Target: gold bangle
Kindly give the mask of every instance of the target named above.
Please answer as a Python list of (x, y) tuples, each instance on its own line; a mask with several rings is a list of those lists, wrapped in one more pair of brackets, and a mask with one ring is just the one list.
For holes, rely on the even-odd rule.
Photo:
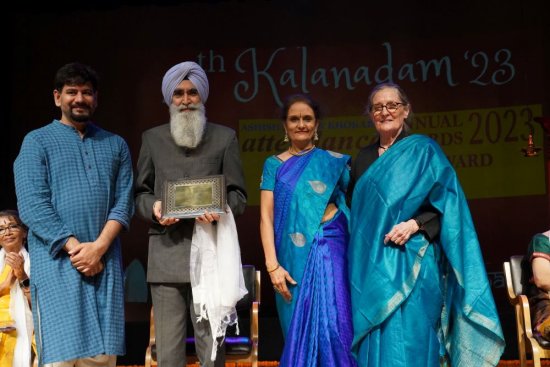
[(277, 264), (277, 266), (271, 270), (267, 270), (268, 273), (271, 273), (278, 269), (280, 266), (280, 264)]

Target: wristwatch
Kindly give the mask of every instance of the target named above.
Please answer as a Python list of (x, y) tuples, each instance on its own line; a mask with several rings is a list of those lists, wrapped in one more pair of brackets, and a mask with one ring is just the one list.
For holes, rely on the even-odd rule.
[(19, 283), (21, 288), (28, 288), (30, 285), (30, 279), (28, 278), (24, 280)]

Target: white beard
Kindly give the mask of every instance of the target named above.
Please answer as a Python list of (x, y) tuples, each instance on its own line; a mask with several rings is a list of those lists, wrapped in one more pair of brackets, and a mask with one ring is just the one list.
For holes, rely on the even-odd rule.
[(200, 143), (202, 139), (206, 123), (205, 109), (202, 103), (190, 104), (191, 111), (182, 111), (184, 107), (180, 106), (170, 105), (170, 126), (171, 134), (176, 144), (181, 147), (188, 148), (196, 148)]

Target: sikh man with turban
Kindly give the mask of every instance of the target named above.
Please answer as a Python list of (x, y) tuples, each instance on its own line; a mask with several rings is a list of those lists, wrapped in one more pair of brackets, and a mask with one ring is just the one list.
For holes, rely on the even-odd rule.
[[(202, 366), (224, 366), (225, 356), (217, 341), (221, 339), (213, 310), (204, 306), (203, 300), (199, 301), (193, 284), (196, 273), (195, 265), (202, 257), (202, 262), (197, 269), (213, 268), (214, 264), (204, 264), (206, 256), (200, 256), (197, 262), (194, 255), (196, 246), (194, 231), (198, 234), (198, 229), (220, 233), (227, 217), (234, 223), (232, 215), (206, 212), (195, 219), (180, 219), (161, 216), (161, 200), (164, 181), (224, 174), (227, 193), (227, 204), (234, 216), (242, 214), (246, 204), (246, 191), (238, 144), (235, 131), (227, 127), (206, 121), (205, 106), (208, 97), (209, 85), (205, 71), (195, 62), (187, 61), (175, 65), (165, 73), (162, 83), (163, 100), (169, 108), (170, 122), (145, 131), (142, 136), (142, 144), (138, 160), (135, 189), (136, 207), (138, 214), (150, 223), (147, 279), (150, 284), (153, 304), (156, 333), (157, 359), (160, 367), (180, 367), (186, 363), (186, 352), (182, 341), (186, 339), (187, 318), (190, 313), (194, 330), (196, 350)], [(237, 241), (235, 256), (237, 258), (241, 281), (240, 255)], [(238, 298), (242, 297), (242, 289), (237, 289)], [(217, 278), (224, 279), (228, 276), (224, 273)], [(217, 262), (216, 256), (207, 258)], [(210, 285), (205, 292), (211, 292)]]

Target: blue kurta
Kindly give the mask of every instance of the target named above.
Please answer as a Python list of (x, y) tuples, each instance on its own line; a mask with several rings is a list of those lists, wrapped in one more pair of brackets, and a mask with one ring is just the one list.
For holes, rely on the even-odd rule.
[(74, 236), (81, 242), (90, 242), (96, 240), (108, 220), (116, 220), (127, 229), (133, 212), (133, 200), (132, 189), (133, 179), (130, 153), (124, 139), (92, 124), (88, 125), (85, 136), (81, 138), (76, 129), (55, 120), (50, 124), (31, 132), (25, 137), (19, 155), (14, 164), (15, 184), (21, 218), (29, 227), (28, 242), (33, 273), (31, 284), (34, 322), (41, 363), (49, 363), (103, 354), (120, 355), (125, 353), (124, 332), (124, 317), (123, 274), (120, 243), (117, 238), (102, 258), (106, 268), (96, 276), (86, 277), (73, 267), (68, 255), (62, 248), (70, 236)]
[[(439, 366), (439, 355), (448, 356), (452, 367), (493, 366), (497, 364), (504, 348), (504, 341), (498, 316), (473, 223), (465, 197), (453, 168), (435, 141), (421, 135), (412, 135), (397, 142), (362, 175), (355, 186), (351, 215), (351, 237), (348, 256), (349, 260), (354, 333), (353, 347), (358, 356), (358, 362), (361, 367), (418, 366)], [(415, 235), (403, 246), (383, 244), (384, 236), (395, 224), (413, 217), (428, 202), (441, 215), (441, 232), (438, 240), (430, 244), (423, 235)]]

